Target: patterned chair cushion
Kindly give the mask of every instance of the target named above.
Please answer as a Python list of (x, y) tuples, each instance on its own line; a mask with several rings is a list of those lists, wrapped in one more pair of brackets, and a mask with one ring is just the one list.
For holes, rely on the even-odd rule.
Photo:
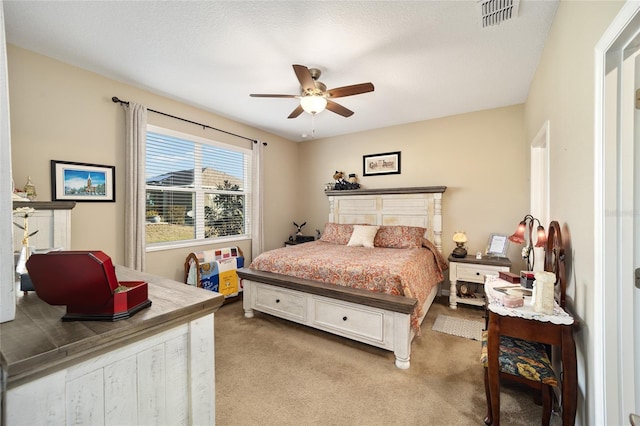
[[(558, 380), (546, 352), (545, 346), (541, 343), (523, 340), (507, 336), (501, 336), (499, 360), (500, 371), (534, 381), (538, 381), (551, 386), (558, 386)], [(480, 361), (486, 369), (488, 363), (487, 346), (488, 334), (485, 330), (482, 336), (482, 347)]]

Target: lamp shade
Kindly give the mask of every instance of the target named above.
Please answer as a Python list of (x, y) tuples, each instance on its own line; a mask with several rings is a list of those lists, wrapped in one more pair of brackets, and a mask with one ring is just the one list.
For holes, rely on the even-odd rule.
[(315, 114), (320, 112), (324, 110), (327, 104), (327, 100), (325, 97), (316, 95), (307, 95), (309, 96), (304, 96), (300, 98), (300, 103), (304, 111), (305, 111), (311, 114)]
[[(536, 248), (544, 248), (546, 244), (547, 239), (544, 227), (541, 224), (540, 220), (529, 214), (527, 214), (520, 223), (516, 231), (508, 239), (513, 242), (520, 244), (526, 243), (526, 246), (522, 250), (522, 255), (523, 259), (526, 259), (527, 266), (527, 270), (532, 271), (535, 264), (535, 252), (533, 244), (533, 237), (532, 233), (535, 222), (539, 223), (538, 224), (536, 232)], [(528, 235), (524, 234), (528, 231)]]
[(456, 244), (456, 248), (452, 251), (452, 256), (458, 258), (463, 258), (467, 256), (467, 251), (464, 247), (464, 243), (468, 241), (465, 233), (460, 231), (456, 231), (453, 236), (453, 240)]
[(518, 244), (522, 244), (526, 241), (525, 240), (526, 222), (525, 221), (521, 221), (516, 231), (508, 239), (513, 242)]
[(467, 238), (465, 233), (464, 232), (456, 231), (453, 236), (453, 241), (457, 243), (463, 243), (467, 242)]
[(543, 226), (538, 226), (537, 229), (537, 241), (535, 245), (535, 247), (545, 247), (545, 245), (547, 241), (546, 234)]

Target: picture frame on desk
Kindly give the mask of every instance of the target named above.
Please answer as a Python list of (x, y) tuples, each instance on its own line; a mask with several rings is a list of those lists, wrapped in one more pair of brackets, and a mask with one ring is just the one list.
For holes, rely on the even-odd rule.
[(495, 233), (491, 233), (489, 237), (486, 252), (486, 256), (493, 257), (506, 258), (508, 250), (509, 245), (509, 241), (507, 235)]

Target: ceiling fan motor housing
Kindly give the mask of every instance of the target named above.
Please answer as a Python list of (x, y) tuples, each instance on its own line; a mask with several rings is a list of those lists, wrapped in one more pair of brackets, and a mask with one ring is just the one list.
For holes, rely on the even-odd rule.
[(313, 80), (318, 80), (321, 74), (321, 72), (319, 69), (315, 68), (309, 68), (309, 72)]
[(323, 83), (317, 80), (321, 74), (320, 70), (316, 68), (309, 68), (309, 72), (314, 82), (315, 86), (315, 90), (305, 90), (303, 87), (301, 90), (301, 94), (304, 96), (323, 96), (324, 92), (327, 90), (327, 86)]

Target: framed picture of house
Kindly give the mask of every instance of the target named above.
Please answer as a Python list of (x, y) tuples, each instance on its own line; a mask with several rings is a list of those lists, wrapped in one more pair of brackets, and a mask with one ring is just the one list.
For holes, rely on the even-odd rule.
[(376, 154), (366, 155), (363, 156), (363, 176), (397, 174), (401, 174), (401, 153), (399, 152), (392, 152)]
[(51, 160), (51, 174), (52, 196), (53, 201), (98, 202), (115, 202), (115, 166), (70, 162)]

